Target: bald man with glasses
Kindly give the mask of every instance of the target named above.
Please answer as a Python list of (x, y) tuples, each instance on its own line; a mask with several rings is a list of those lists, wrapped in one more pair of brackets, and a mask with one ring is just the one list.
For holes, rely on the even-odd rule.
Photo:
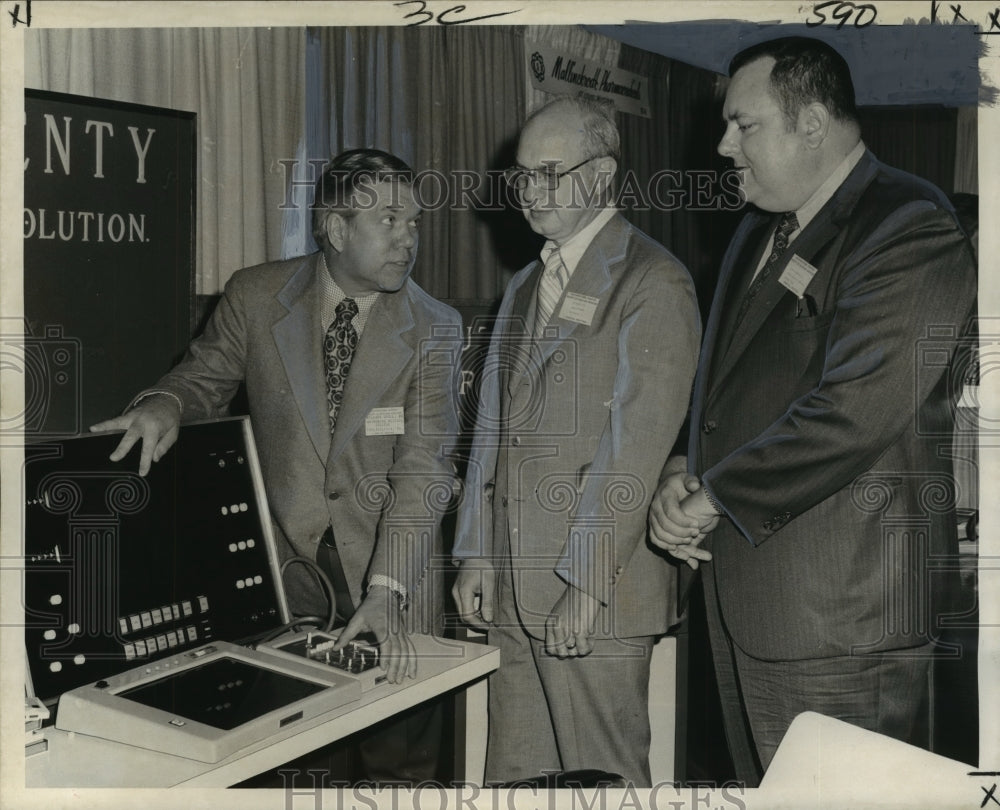
[(618, 166), (619, 136), (613, 119), (605, 107), (577, 99), (559, 99), (531, 115), (521, 132), (516, 165), (505, 174), (533, 231), (547, 238), (539, 259), (515, 275), (506, 291), (482, 376), (478, 417), (454, 552), (460, 568), (453, 593), (463, 620), (485, 631), (501, 651), (501, 667), (490, 680), (490, 725), (485, 778), (489, 784), (527, 778), (546, 772), (590, 768), (615, 772), (636, 785), (649, 785), (648, 677), (652, 642), (670, 625), (676, 572), (669, 560), (647, 542), (646, 518), (651, 499), (686, 412), (698, 355), (700, 323), (692, 280), (683, 265), (664, 248), (630, 225), (611, 203), (611, 184)]

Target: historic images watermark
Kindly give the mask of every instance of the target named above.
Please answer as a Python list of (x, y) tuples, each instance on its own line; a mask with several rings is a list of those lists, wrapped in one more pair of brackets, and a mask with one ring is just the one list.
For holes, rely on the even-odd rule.
[[(511, 169), (490, 169), (485, 171), (457, 169), (446, 171), (426, 169), (404, 177), (397, 173), (375, 173), (362, 177), (352, 193), (353, 199), (337, 200), (336, 193), (324, 195), (333, 207), (352, 206), (363, 210), (375, 204), (374, 185), (385, 182), (395, 185), (402, 182), (410, 186), (418, 204), (425, 211), (447, 210), (460, 211), (499, 212), (524, 205), (520, 194), (509, 182)], [(615, 206), (640, 211), (737, 211), (744, 206), (740, 170), (684, 169), (661, 168), (645, 179), (631, 169), (615, 176), (612, 201)], [(278, 160), (284, 171), (286, 194), (278, 209), (313, 208), (316, 183), (327, 179), (322, 171), (327, 160), (317, 159), (302, 162), (295, 159)], [(589, 177), (576, 171), (563, 175), (570, 185), (570, 203), (563, 196), (559, 208), (570, 206), (590, 207), (607, 177), (596, 171)], [(560, 164), (554, 163), (530, 171), (556, 176), (560, 173)], [(553, 204), (543, 189), (533, 204), (542, 208)]]
[(467, 782), (423, 782), (411, 788), (387, 785), (355, 784), (323, 780), (328, 772), (319, 770), (280, 769), (279, 773), (284, 783), (284, 810), (323, 810), (328, 807), (344, 810), (404, 810), (541, 810), (622, 810), (640, 808), (651, 810), (681, 810), (685, 808), (702, 808), (706, 810), (746, 810), (745, 787), (738, 782), (689, 784), (686, 788), (670, 782), (662, 782), (649, 787), (640, 787), (610, 775), (606, 782), (586, 787), (566, 775), (566, 779), (549, 773), (541, 784), (534, 781), (505, 787), (493, 786), (483, 787)]

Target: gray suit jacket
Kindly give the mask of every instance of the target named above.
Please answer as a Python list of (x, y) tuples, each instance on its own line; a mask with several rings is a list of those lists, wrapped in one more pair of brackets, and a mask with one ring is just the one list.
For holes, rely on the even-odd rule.
[(513, 565), (518, 608), (526, 630), (543, 638), (545, 619), (569, 582), (606, 603), (598, 628), (599, 635), (625, 637), (662, 633), (671, 621), (676, 569), (647, 542), (647, 511), (660, 474), (686, 413), (698, 351), (700, 323), (693, 285), (685, 268), (666, 250), (617, 215), (595, 237), (575, 269), (543, 339), (534, 345), (530, 338), (538, 279), (543, 268), (538, 260), (517, 273), (506, 290), (483, 373), (477, 425), (454, 552), (456, 558), (484, 556)]
[[(776, 217), (754, 212), (745, 216), (726, 254), (709, 321), (693, 400), (689, 463), (728, 513), (707, 543), (715, 558), (703, 569), (708, 593), (718, 593), (724, 620), (736, 645), (762, 659), (804, 659), (916, 646), (932, 637), (942, 602), (930, 598), (947, 583), (944, 571), (929, 571), (930, 560), (957, 553), (951, 461), (944, 450), (951, 440), (953, 399), (959, 392), (948, 372), (957, 341), (974, 309), (976, 278), (972, 251), (941, 191), (922, 180), (884, 166), (867, 152), (830, 201), (796, 238), (736, 329), (733, 316)], [(794, 255), (817, 269), (806, 290), (816, 304), (813, 315), (778, 280)]]
[[(439, 620), (440, 596), (433, 606), (419, 597), (435, 589), (421, 585), (435, 549), (440, 553), (440, 516), (451, 498), (454, 474), (449, 456), (457, 430), (456, 396), (461, 342), (460, 315), (408, 281), (398, 293), (381, 295), (371, 313), (356, 350), (332, 441), (329, 432), (316, 271), (322, 254), (246, 268), (234, 274), (202, 336), (193, 341), (185, 358), (155, 386), (174, 393), (183, 400), (185, 420), (222, 416), (241, 381), (245, 380), (252, 423), (281, 558), (297, 553), (314, 559), (320, 535), (331, 524), (355, 605), (361, 600), (367, 575), (381, 573), (402, 582), (416, 598), (409, 611), (413, 626), (429, 633), (431, 619)], [(323, 609), (317, 587), (299, 566), (292, 566), (286, 579), (291, 607), (307, 613)], [(391, 433), (380, 433), (371, 416), (390, 415)]]

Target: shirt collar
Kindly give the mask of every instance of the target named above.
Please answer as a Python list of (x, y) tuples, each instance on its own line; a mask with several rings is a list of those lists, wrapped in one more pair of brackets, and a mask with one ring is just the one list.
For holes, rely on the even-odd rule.
[[(324, 333), (333, 321), (336, 308), (347, 296), (333, 278), (327, 266), (324, 253), (320, 251), (321, 260), (318, 264), (318, 268), (320, 291), (320, 315), (321, 323)], [(354, 299), (358, 307), (358, 313), (352, 322), (360, 336), (380, 293), (375, 292), (362, 296), (355, 296)]]
[(554, 248), (559, 247), (560, 255), (568, 275), (572, 274), (584, 253), (598, 233), (612, 218), (618, 211), (615, 207), (609, 206), (601, 210), (591, 222), (560, 245), (550, 240), (546, 241), (541, 253), (543, 262)]

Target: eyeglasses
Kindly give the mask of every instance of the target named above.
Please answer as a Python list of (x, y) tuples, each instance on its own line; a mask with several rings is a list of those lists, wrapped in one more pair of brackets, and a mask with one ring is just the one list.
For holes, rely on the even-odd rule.
[(503, 176), (508, 185), (519, 192), (523, 192), (531, 181), (535, 186), (550, 191), (556, 190), (564, 176), (590, 162), (607, 155), (599, 155), (590, 157), (573, 166), (561, 172), (553, 171), (549, 166), (542, 169), (529, 169), (519, 166), (512, 167), (505, 170)]

